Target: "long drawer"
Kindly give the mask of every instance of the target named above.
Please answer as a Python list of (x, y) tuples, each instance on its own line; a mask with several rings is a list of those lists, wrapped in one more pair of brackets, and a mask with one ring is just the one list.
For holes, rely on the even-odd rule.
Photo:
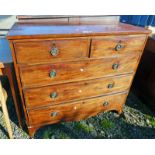
[(25, 64), (32, 63), (51, 62), (61, 61), (66, 60), (79, 58), (81, 59), (87, 57), (88, 57), (89, 51), (89, 39), (85, 38), (74, 38), (70, 39), (61, 39), (39, 40), (25, 41), (15, 42), (14, 45), (16, 52), (17, 63), (23, 64), (24, 62)]
[(120, 57), (112, 58), (93, 59), (80, 61), (67, 62), (63, 63), (48, 64), (40, 65), (35, 65), (23, 67), (20, 67), (20, 72), (21, 80), (23, 88), (48, 85), (55, 84), (70, 82), (85, 80), (115, 75), (122, 74), (130, 73), (134, 72), (137, 66), (139, 55), (137, 54), (133, 54), (131, 55), (124, 55)]
[(146, 37), (145, 35), (121, 35), (117, 36), (108, 36), (92, 38), (91, 49), (91, 57), (97, 57), (112, 56), (120, 54), (133, 53), (141, 52), (143, 49), (144, 44)]
[(131, 84), (132, 79), (134, 75), (130, 74), (132, 75), (118, 76), (107, 78), (103, 78), (78, 82), (62, 84), (50, 86), (43, 87), (30, 89), (26, 89), (24, 92), (24, 96), (26, 101), (26, 104), (27, 108), (34, 108), (44, 106), (53, 105), (62, 103), (75, 100), (79, 100), (92, 97), (100, 96), (104, 94), (104, 95), (110, 93), (114, 93), (128, 90)]
[(34, 126), (38, 124), (56, 123), (62, 121), (72, 121), (84, 119), (95, 115), (98, 113), (105, 111), (112, 110), (121, 110), (126, 98), (126, 93), (122, 94), (112, 95), (107, 96), (90, 99), (80, 101), (69, 103), (64, 104), (55, 106), (51, 106), (44, 108), (40, 109), (30, 110), (28, 111), (29, 121), (30, 126)]

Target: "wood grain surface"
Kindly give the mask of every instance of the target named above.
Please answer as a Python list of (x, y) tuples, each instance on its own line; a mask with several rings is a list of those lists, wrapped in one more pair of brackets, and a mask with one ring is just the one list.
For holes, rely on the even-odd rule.
[[(17, 63), (26, 63), (24, 64), (33, 63), (52, 62), (67, 60), (79, 58), (83, 58), (88, 57), (89, 51), (89, 42), (90, 42), (88, 38), (71, 38), (69, 39), (52, 39), (48, 40), (28, 41), (23, 41), (14, 43), (14, 46), (16, 51)], [(51, 54), (52, 48), (57, 48), (58, 52), (58, 53), (56, 56)]]
[[(35, 108), (43, 106), (59, 104), (64, 104), (62, 103), (69, 101), (78, 100), (104, 95), (102, 94), (106, 95), (109, 93), (115, 93), (123, 91), (127, 91), (131, 83), (133, 75), (132, 74), (130, 75), (120, 76), (105, 78), (96, 79), (92, 80), (83, 81), (71, 83), (62, 84), (44, 87), (33, 89), (27, 89), (24, 91), (24, 95), (26, 102), (27, 109), (28, 108)], [(51, 94), (56, 92), (57, 94), (58, 95), (54, 98), (51, 98)], [(112, 88), (109, 88), (109, 85), (112, 85)]]
[[(101, 112), (106, 111), (113, 110), (120, 111), (122, 108), (126, 99), (126, 93), (122, 94), (120, 94), (107, 96), (90, 99), (84, 100), (79, 101), (66, 104), (59, 105), (55, 106), (51, 106), (44, 108), (34, 110), (30, 110), (28, 111), (29, 119), (30, 126), (32, 126), (49, 123), (57, 123), (61, 121), (74, 121), (88, 118), (89, 117), (93, 116)], [(108, 101), (108, 105), (104, 105), (106, 101), (107, 103)]]
[[(25, 67), (21, 67), (20, 70), (21, 79), (23, 88), (44, 86), (47, 85), (62, 83), (78, 81), (82, 80), (86, 80), (96, 78), (121, 74), (131, 73), (135, 71), (137, 62), (140, 55), (136, 54), (131, 54), (133, 55), (127, 55), (119, 57), (113, 58), (91, 59), (93, 60), (75, 61), (71, 62), (50, 64), (38, 65), (34, 65)], [(49, 75), (51, 71), (52, 71), (56, 72), (56, 76), (51, 78)], [(119, 64), (119, 65), (118, 69), (114, 69), (111, 67), (115, 64)]]
[[(91, 57), (96, 57), (113, 56), (119, 54), (131, 53), (136, 52), (141, 52), (144, 44), (145, 43), (146, 35), (127, 35), (123, 36), (121, 35), (119, 36), (110, 36), (100, 37), (92, 38), (91, 49)], [(121, 49), (117, 51), (116, 48), (118, 45), (119, 43), (122, 47)]]

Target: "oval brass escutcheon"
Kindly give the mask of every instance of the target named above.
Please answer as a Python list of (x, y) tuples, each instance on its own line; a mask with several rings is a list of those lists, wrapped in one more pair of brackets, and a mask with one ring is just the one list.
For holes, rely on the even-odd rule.
[(59, 53), (59, 51), (57, 47), (52, 47), (51, 51), (50, 52), (52, 56), (57, 56)]

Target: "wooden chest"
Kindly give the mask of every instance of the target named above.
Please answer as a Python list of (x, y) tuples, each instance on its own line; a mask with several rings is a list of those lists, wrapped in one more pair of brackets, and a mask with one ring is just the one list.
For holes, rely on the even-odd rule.
[(70, 25), (60, 25), (54, 25), (47, 23), (42, 24), (36, 23), (16, 23), (7, 35), (11, 47), (18, 84), (29, 133), (32, 136), (39, 127), (48, 124), (57, 123), (61, 121), (72, 121), (84, 119), (102, 112), (114, 110), (121, 114), (123, 106), (125, 102), (142, 53), (149, 33), (151, 32), (143, 28), (133, 26), (119, 23), (111, 25), (109, 24), (103, 25)]

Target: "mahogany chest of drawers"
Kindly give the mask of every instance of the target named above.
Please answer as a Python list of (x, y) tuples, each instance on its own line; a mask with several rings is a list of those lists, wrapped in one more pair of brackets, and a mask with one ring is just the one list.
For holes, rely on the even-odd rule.
[(120, 23), (112, 25), (58, 25), (46, 24), (16, 23), (7, 35), (12, 51), (17, 80), (23, 107), (29, 132), (32, 137), (36, 130), (44, 125), (56, 123), (63, 121), (74, 121), (88, 118), (102, 112), (111, 110), (115, 110), (120, 114), (125, 102), (142, 53), (149, 33), (151, 31), (142, 28)]

